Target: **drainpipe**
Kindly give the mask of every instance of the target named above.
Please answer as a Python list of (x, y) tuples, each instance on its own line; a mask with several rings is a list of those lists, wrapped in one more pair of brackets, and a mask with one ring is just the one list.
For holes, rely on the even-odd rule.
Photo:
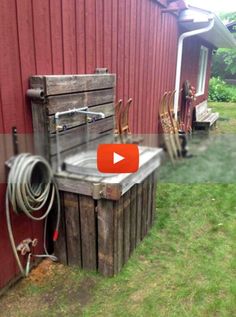
[(183, 45), (184, 39), (200, 34), (205, 33), (209, 31), (213, 28), (214, 24), (214, 18), (212, 17), (208, 26), (203, 28), (191, 31), (186, 32), (180, 35), (178, 42), (177, 62), (176, 69), (176, 73), (175, 88), (176, 92), (174, 102), (174, 110), (175, 118), (177, 118), (178, 106), (179, 97), (180, 89), (180, 79), (181, 75), (182, 59)]

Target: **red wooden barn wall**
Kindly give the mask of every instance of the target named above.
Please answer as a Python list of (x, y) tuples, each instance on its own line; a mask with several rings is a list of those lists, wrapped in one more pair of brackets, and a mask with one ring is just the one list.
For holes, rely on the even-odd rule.
[[(34, 74), (60, 74), (93, 73), (96, 67), (108, 67), (109, 71), (117, 74), (117, 99), (122, 98), (125, 102), (130, 96), (134, 100), (131, 118), (133, 132), (143, 133), (157, 133), (158, 107), (162, 95), (165, 91), (174, 89), (177, 39), (178, 35), (177, 21), (174, 15), (167, 13), (161, 14), (161, 6), (157, 1), (149, 0), (20, 0), (1, 0), (0, 5), (0, 117), (0, 141), (1, 151), (0, 174), (1, 179), (0, 208), (0, 288), (16, 275), (18, 271), (9, 245), (6, 227), (4, 203), (5, 185), (4, 161), (13, 154), (10, 135), (12, 126), (16, 126), (21, 135), (20, 151), (32, 151), (32, 124), (30, 106), (25, 97), (28, 86), (28, 77)], [(14, 216), (13, 220), (17, 242), (28, 236), (42, 238), (42, 224), (32, 223), (23, 216)], [(38, 252), (43, 248), (41, 243)]]

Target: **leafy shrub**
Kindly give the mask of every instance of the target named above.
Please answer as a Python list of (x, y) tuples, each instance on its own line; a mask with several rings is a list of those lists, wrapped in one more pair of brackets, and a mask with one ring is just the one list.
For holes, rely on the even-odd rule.
[(232, 102), (236, 102), (236, 86), (226, 84), (220, 77), (213, 77), (210, 79), (209, 86), (209, 100), (212, 101)]

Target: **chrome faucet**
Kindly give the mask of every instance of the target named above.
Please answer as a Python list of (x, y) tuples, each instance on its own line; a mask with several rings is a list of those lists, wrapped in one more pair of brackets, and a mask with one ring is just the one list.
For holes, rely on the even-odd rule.
[(88, 107), (85, 107), (88, 109), (83, 110), (82, 108), (77, 111), (78, 113), (87, 115), (88, 120), (89, 119), (88, 115), (101, 118), (105, 118), (105, 114), (101, 112), (96, 112), (90, 111), (89, 112)]
[(63, 128), (59, 123), (61, 117), (68, 114), (75, 114), (77, 113), (82, 114), (87, 116), (86, 119), (86, 123), (90, 122), (92, 119), (88, 117), (88, 115), (96, 118), (105, 118), (105, 114), (101, 112), (95, 112), (87, 110), (90, 108), (86, 107), (81, 107), (83, 108), (76, 108), (70, 109), (65, 111), (57, 112), (54, 117), (55, 117), (56, 133), (56, 140), (57, 160), (57, 171), (60, 172), (61, 172), (61, 158), (60, 151), (59, 134), (59, 130)]

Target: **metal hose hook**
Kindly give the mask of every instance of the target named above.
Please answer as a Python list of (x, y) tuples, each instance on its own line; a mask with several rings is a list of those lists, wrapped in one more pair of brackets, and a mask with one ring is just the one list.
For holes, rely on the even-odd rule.
[[(26, 277), (29, 269), (28, 266), (25, 271), (22, 265), (17, 251), (12, 228), (10, 214), (10, 202), (15, 213), (23, 212), (26, 216), (35, 221), (45, 220), (44, 231), (44, 248), (45, 254), (41, 255), (31, 255), (35, 257), (49, 257), (53, 260), (56, 260), (56, 257), (48, 254), (46, 246), (46, 239), (47, 217), (52, 208), (55, 196), (57, 200), (57, 219), (53, 239), (55, 241), (57, 240), (60, 217), (60, 201), (59, 192), (53, 177), (53, 173), (51, 168), (47, 161), (42, 157), (32, 155), (28, 153), (23, 153), (16, 157), (13, 163), (8, 176), (8, 181), (5, 200), (6, 206), (6, 216), (8, 232), (13, 252), (19, 268), (21, 272)], [(37, 217), (33, 215), (33, 213), (42, 209), (43, 208), (47, 209), (41, 216)]]

